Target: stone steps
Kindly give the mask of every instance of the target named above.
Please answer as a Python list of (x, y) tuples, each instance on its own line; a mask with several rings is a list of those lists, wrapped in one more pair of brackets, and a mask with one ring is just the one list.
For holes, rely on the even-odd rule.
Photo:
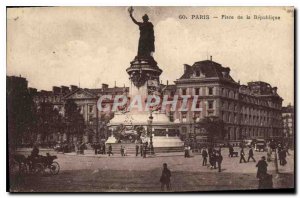
[[(136, 145), (134, 144), (126, 144), (114, 143), (116, 144), (111, 144), (112, 146), (112, 152), (115, 154), (119, 154), (121, 153), (120, 148), (121, 150), (121, 145), (123, 145), (125, 147), (127, 155), (128, 154), (135, 154), (136, 150)], [(183, 152), (183, 147), (154, 147), (154, 152), (156, 153), (160, 153), (177, 152)], [(108, 150), (108, 145), (106, 145), (106, 153)], [(140, 148), (139, 151), (140, 153)]]
[(161, 153), (176, 152), (183, 152), (183, 147), (154, 147), (154, 152), (157, 153)]

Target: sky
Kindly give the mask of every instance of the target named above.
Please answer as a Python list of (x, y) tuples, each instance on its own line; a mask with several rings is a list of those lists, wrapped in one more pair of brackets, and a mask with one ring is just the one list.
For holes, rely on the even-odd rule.
[[(208, 59), (211, 55), (213, 60), (226, 67), (230, 67), (233, 79), (244, 84), (251, 81), (265, 81), (278, 88), (278, 93), (284, 100), (284, 105), (293, 104), (294, 92), (294, 16), (289, 7), (226, 7), (134, 7), (134, 17), (139, 21), (146, 12), (154, 26), (156, 51), (154, 57), (163, 72), (160, 78), (165, 84), (167, 80), (171, 83), (183, 74), (183, 64), (191, 65), (195, 62)], [(129, 85), (128, 75), (125, 70), (129, 67), (137, 52), (139, 33), (139, 29), (131, 20), (126, 7), (46, 7), (44, 8), (9, 8), (7, 12), (7, 75), (20, 75), (27, 78), (30, 87), (47, 90), (51, 90), (52, 86), (71, 85), (78, 85), (85, 88), (99, 88), (103, 82), (114, 87), (115, 81), (117, 86)], [(281, 20), (259, 20), (253, 19), (253, 15), (262, 15), (279, 16)], [(191, 15), (210, 15), (210, 20), (191, 19)], [(235, 19), (221, 19), (222, 15), (233, 16)], [(178, 19), (181, 15), (186, 15), (188, 19)], [(239, 14), (244, 19), (236, 19)], [(251, 19), (246, 19), (246, 15), (250, 15)]]

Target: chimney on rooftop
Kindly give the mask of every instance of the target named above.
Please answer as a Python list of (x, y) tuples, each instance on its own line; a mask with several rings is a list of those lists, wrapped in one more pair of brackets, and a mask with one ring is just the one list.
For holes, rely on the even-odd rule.
[(210, 61), (212, 61), (212, 56), (210, 56)]
[(108, 84), (106, 84), (102, 83), (102, 89), (107, 89), (108, 88)]
[(70, 85), (71, 90), (72, 92), (78, 89), (78, 86), (74, 85)]
[(192, 67), (190, 65), (186, 64), (184, 64), (184, 73), (188, 68)]
[(54, 86), (53, 85), (52, 90), (54, 94), (58, 94), (61, 93), (61, 88), (56, 86)]

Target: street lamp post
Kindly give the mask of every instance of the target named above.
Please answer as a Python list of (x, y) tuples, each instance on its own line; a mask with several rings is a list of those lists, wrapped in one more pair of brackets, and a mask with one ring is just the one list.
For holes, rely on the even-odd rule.
[(194, 127), (193, 125), (193, 130), (194, 144), (194, 149), (197, 149), (198, 145), (197, 147), (196, 138), (195, 129), (196, 123), (196, 119), (197, 119), (196, 115), (194, 115), (193, 119)]
[(153, 141), (152, 137), (153, 139), (152, 134), (152, 124), (153, 120), (152, 111), (150, 111), (150, 114), (148, 122), (149, 126), (150, 136), (150, 155), (154, 154), (153, 149)]

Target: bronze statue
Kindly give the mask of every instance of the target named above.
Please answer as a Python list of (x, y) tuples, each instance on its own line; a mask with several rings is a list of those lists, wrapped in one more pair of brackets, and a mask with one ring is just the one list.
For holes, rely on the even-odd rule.
[(139, 26), (140, 34), (139, 42), (138, 47), (138, 56), (141, 57), (148, 57), (153, 55), (151, 54), (155, 51), (154, 40), (155, 40), (154, 33), (153, 25), (150, 21), (149, 23), (149, 18), (147, 14), (146, 14), (142, 17), (143, 21), (144, 22), (139, 22), (135, 20), (132, 14), (134, 9), (131, 6), (128, 10), (129, 13), (132, 20), (135, 24)]

